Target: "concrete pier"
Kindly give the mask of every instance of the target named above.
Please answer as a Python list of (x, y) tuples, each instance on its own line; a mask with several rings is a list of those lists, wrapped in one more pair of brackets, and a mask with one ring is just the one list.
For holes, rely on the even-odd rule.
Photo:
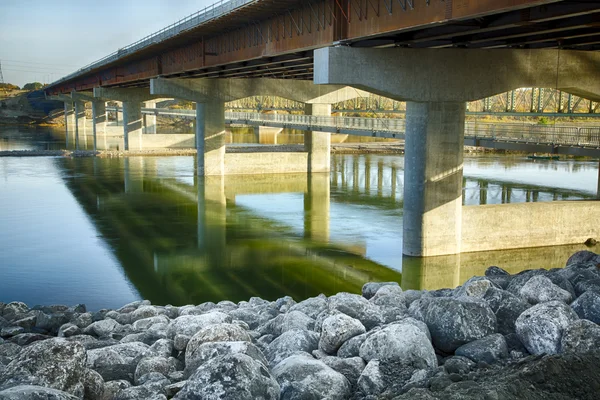
[[(308, 153), (308, 164), (307, 169), (309, 173), (330, 172), (330, 154), (331, 134), (327, 132), (308, 131), (304, 133), (304, 139), (305, 149)], [(331, 104), (314, 104), (310, 103), (305, 105), (305, 114), (315, 116), (331, 116)]]
[(66, 147), (69, 148), (70, 140), (69, 129), (73, 129), (75, 124), (74, 111), (74, 107), (73, 102), (66, 99), (63, 99), (64, 103), (65, 126), (66, 143)]
[(141, 149), (142, 121), (141, 103), (135, 100), (130, 101), (123, 101), (123, 116), (124, 138), (124, 150), (128, 151), (133, 143), (134, 149)]
[(80, 138), (85, 138), (86, 132), (86, 123), (85, 106), (85, 102), (77, 100), (74, 102), (75, 106), (75, 147), (78, 151), (80, 148)]
[[(157, 119), (156, 115), (144, 114), (143, 117), (144, 127), (143, 134), (157, 134)], [(156, 101), (148, 101), (143, 103), (143, 108), (156, 108)]]
[(224, 102), (209, 102), (207, 103), (196, 103), (196, 136), (197, 162), (197, 176), (212, 175), (224, 175), (225, 146), (225, 133), (224, 106)]
[(96, 101), (92, 101), (93, 137), (93, 150), (97, 152), (97, 138), (98, 134), (102, 135), (103, 139), (103, 148), (106, 148), (106, 128), (107, 122), (106, 103), (103, 101), (94, 100)]
[(307, 238), (324, 243), (328, 243), (330, 236), (330, 177), (328, 173), (309, 173), (307, 176), (307, 190), (304, 195), (304, 233)]

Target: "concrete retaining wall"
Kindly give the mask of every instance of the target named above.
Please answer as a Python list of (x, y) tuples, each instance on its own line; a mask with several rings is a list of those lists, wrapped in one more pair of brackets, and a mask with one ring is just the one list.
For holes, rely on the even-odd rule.
[(176, 148), (195, 148), (195, 134), (144, 134), (142, 137), (142, 149), (153, 149)]
[(464, 206), (462, 210), (462, 234), (461, 249), (463, 253), (470, 252), (485, 251), (582, 243), (589, 238), (600, 238), (600, 201), (568, 201), (564, 202), (550, 202), (471, 206)]
[(262, 153), (257, 152), (253, 153), (225, 153), (225, 175), (257, 174), (280, 173), (298, 173), (307, 171), (308, 153), (304, 152), (274, 152)]

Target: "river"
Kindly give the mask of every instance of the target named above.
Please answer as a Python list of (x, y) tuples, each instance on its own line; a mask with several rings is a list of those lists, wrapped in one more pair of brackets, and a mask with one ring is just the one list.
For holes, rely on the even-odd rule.
[[(422, 260), (402, 257), (403, 155), (333, 155), (331, 174), (227, 177), (199, 182), (194, 175), (195, 157), (137, 157), (124, 158), (0, 157), (0, 302), (19, 300), (30, 304), (86, 304), (89, 309), (114, 308), (143, 297), (157, 304), (184, 304), (226, 300), (238, 301), (257, 296), (271, 300), (287, 295), (299, 300), (322, 293), (329, 295), (340, 291), (359, 292), (363, 283), (373, 280), (401, 280), (403, 288), (429, 289), (456, 286), (493, 264), (514, 272), (525, 269), (560, 267), (572, 252), (586, 248), (582, 245), (468, 254)], [(597, 185), (598, 161), (532, 161), (523, 156), (494, 155), (464, 156), (464, 205), (595, 198)], [(64, 148), (61, 135), (51, 128), (0, 127), (0, 150)], [(297, 141), (291, 132), (289, 142)]]

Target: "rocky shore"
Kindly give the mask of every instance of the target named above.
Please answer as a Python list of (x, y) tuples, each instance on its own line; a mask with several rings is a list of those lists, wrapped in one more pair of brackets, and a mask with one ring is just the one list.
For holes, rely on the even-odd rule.
[(474, 277), (456, 289), (430, 291), (402, 290), (397, 283), (366, 283), (361, 294), (339, 293), (329, 297), (323, 295), (298, 302), (287, 296), (272, 302), (255, 297), (237, 304), (229, 301), (183, 306), (155, 306), (146, 301), (133, 302), (117, 310), (86, 311), (85, 305), (29, 307), (22, 303), (0, 304), (0, 399), (64, 400), (87, 399), (149, 400), (170, 399), (552, 399), (598, 399), (600, 383), (600, 254), (579, 251), (568, 260), (564, 269), (530, 270), (511, 276), (499, 267), (489, 267), (484, 277)]

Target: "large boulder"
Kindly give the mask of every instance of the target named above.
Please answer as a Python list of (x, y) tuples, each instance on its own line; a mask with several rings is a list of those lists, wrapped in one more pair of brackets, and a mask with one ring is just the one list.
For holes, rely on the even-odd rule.
[(386, 362), (392, 362), (403, 365), (410, 365), (420, 368), (433, 368), (437, 367), (437, 359), (432, 345), (424, 331), (411, 323), (404, 323), (400, 322), (388, 326), (370, 335), (360, 347), (360, 355), (365, 361), (378, 360)]
[(338, 311), (358, 320), (369, 330), (383, 322), (383, 317), (379, 308), (360, 295), (351, 294), (342, 292), (330, 297), (328, 301), (328, 307), (330, 311)]
[(190, 377), (197, 369), (200, 366), (212, 359), (221, 356), (235, 354), (244, 354), (252, 358), (268, 367), (268, 363), (262, 352), (254, 345), (246, 341), (230, 341), (226, 342), (210, 342), (204, 343), (197, 347), (193, 353), (186, 353), (184, 377)]
[(315, 321), (311, 318), (305, 314), (299, 311), (294, 310), (284, 314), (281, 320), (281, 324), (280, 331), (282, 333), (294, 329), (313, 330), (315, 325)]
[(560, 345), (564, 330), (573, 322), (578, 319), (577, 314), (568, 306), (564, 303), (559, 301), (550, 301), (552, 302), (541, 303), (523, 312), (516, 322), (516, 333), (523, 344), (531, 354), (557, 354), (560, 350)]
[(452, 298), (424, 298), (413, 303), (409, 310), (414, 317), (425, 322), (430, 331), (433, 343), (435, 347), (447, 353), (451, 353), (462, 345), (495, 333), (497, 329), (497, 323), (495, 315), (488, 305), (481, 302), (467, 302)]
[(571, 305), (571, 306), (580, 318), (586, 319), (591, 321), (597, 324), (600, 324), (600, 292), (592, 290), (588, 290), (579, 296)]
[(466, 357), (475, 362), (485, 362), (489, 364), (493, 364), (501, 359), (508, 357), (508, 350), (506, 340), (502, 334), (494, 334), (484, 338), (468, 343), (456, 349), (455, 354), (458, 356)]
[(561, 352), (572, 352), (584, 354), (596, 350), (600, 348), (600, 326), (586, 319), (573, 321), (564, 331), (561, 340)]
[(78, 397), (60, 390), (39, 386), (27, 385), (20, 385), (22, 386), (17, 386), (4, 390), (0, 391), (0, 399), (3, 400), (80, 400)]
[(138, 342), (132, 342), (130, 343), (124, 343), (95, 349), (87, 350), (87, 366), (100, 374), (105, 381), (119, 380), (134, 381), (134, 376), (138, 361), (151, 354), (150, 347), (144, 343)]
[(123, 326), (116, 321), (112, 319), (106, 319), (99, 321), (93, 323), (84, 329), (84, 333), (90, 335), (94, 335), (101, 338), (110, 336), (113, 333), (119, 330)]
[(329, 317), (323, 321), (319, 344), (319, 348), (329, 354), (335, 354), (339, 348), (344, 342), (353, 337), (362, 334), (366, 332), (365, 328), (360, 321), (344, 314), (336, 314)]
[(291, 330), (284, 333), (272, 341), (266, 348), (264, 353), (271, 367), (275, 366), (281, 361), (296, 352), (305, 352), (310, 354), (318, 348), (319, 336), (315, 332), (303, 330)]
[(221, 323), (219, 324), (211, 325), (201, 329), (188, 341), (186, 348), (186, 361), (188, 356), (193, 357), (197, 348), (204, 343), (211, 342), (242, 341), (250, 342), (252, 341), (247, 331), (238, 325), (227, 323)]
[(230, 316), (224, 313), (217, 311), (212, 311), (205, 314), (197, 315), (183, 315), (170, 322), (167, 329), (167, 337), (170, 339), (174, 339), (176, 335), (192, 336), (202, 329), (208, 326), (223, 323), (230, 323), (232, 320)]
[(504, 334), (509, 334), (514, 332), (516, 319), (527, 309), (531, 306), (519, 296), (513, 294), (505, 290), (496, 288), (489, 288), (486, 292), (483, 298), (488, 304), (496, 316), (498, 332)]
[(263, 364), (244, 354), (237, 353), (217, 357), (210, 360), (200, 366), (174, 398), (180, 400), (212, 399), (251, 400), (258, 399), (271, 400), (278, 400), (281, 388)]
[(349, 382), (343, 375), (329, 367), (321, 361), (312, 358), (308, 356), (299, 355), (295, 355), (285, 359), (275, 366), (272, 371), (273, 375), (277, 380), (281, 387), (280, 400), (305, 399), (313, 399), (344, 400), (350, 398), (351, 392), (351, 387)]
[(0, 375), (0, 390), (22, 385), (34, 385), (43, 386), (74, 394), (80, 393), (83, 389), (82, 381), (85, 369), (86, 353), (84, 348), (79, 344), (56, 338), (35, 343), (24, 349), (7, 365), (5, 370)]
[(572, 295), (567, 291), (554, 284), (547, 276), (537, 275), (532, 277), (520, 288), (519, 293), (525, 300), (532, 304), (536, 304), (551, 301), (561, 301), (568, 304), (572, 301)]
[(321, 361), (331, 368), (345, 376), (346, 378), (352, 386), (355, 386), (362, 372), (366, 366), (365, 361), (360, 357), (343, 358), (330, 356), (322, 357)]
[(566, 263), (566, 267), (574, 264), (587, 263), (593, 263), (600, 264), (600, 255), (589, 251), (578, 251), (571, 256)]
[(161, 357), (145, 357), (137, 364), (134, 376), (134, 381), (136, 385), (140, 385), (140, 379), (146, 375), (150, 373), (157, 372), (165, 376), (169, 375), (174, 369), (172, 365), (170, 364), (168, 359)]
[(296, 311), (302, 312), (310, 318), (315, 319), (319, 314), (327, 309), (327, 301), (326, 297), (322, 296), (316, 296), (318, 297), (309, 298), (298, 303), (289, 308), (289, 312)]
[(400, 288), (399, 284), (396, 282), (368, 282), (363, 285), (362, 290), (362, 295), (367, 299), (369, 299), (373, 297), (378, 291), (380, 289), (385, 286), (394, 286), (398, 288)]

